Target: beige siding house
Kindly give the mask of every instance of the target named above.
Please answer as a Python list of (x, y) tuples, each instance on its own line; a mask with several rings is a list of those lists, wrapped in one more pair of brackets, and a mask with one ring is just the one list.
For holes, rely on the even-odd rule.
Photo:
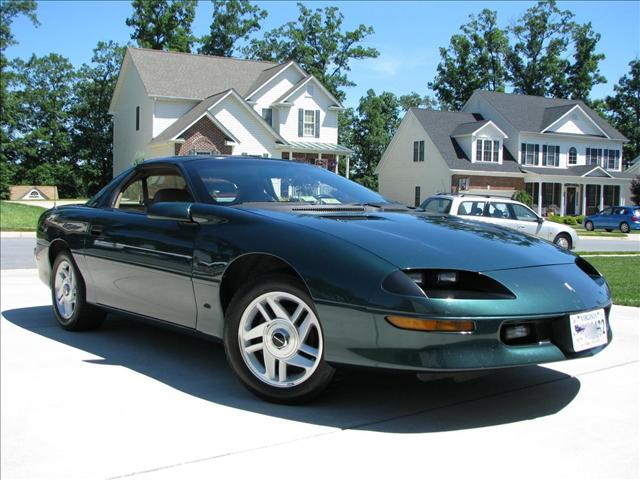
[(149, 159), (172, 155), (244, 155), (287, 159), (314, 164), (337, 172), (339, 157), (349, 157), (351, 150), (338, 144), (337, 114), (344, 107), (317, 79), (303, 70), (294, 62), (280, 64), (266, 62), (134, 48), (129, 47), (126, 52), (109, 110), (114, 122), (114, 174), (118, 173), (136, 163)]

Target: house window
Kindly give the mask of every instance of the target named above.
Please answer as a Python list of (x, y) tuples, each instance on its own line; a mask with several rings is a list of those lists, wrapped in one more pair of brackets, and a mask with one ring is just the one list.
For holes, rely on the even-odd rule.
[(499, 162), (499, 141), (489, 140), (484, 140), (480, 139), (476, 141), (476, 161), (493, 162)]
[(620, 150), (606, 149), (603, 152), (603, 167), (610, 170), (616, 170), (619, 168)]
[(140, 129), (140, 107), (138, 106), (136, 106), (135, 116), (136, 130), (137, 131), (141, 130)]
[(559, 167), (559, 159), (560, 147), (551, 145), (543, 145), (543, 166), (548, 166)]
[(595, 148), (586, 148), (586, 157), (589, 165), (597, 166), (602, 164), (603, 149)]
[(304, 110), (304, 136), (315, 136), (315, 111), (311, 110)]
[(571, 147), (569, 150), (568, 155), (568, 164), (571, 165), (576, 165), (577, 163), (577, 151), (575, 147)]
[(262, 156), (264, 158), (268, 158), (270, 157), (269, 153), (263, 153)]
[(262, 111), (262, 117), (266, 122), (268, 124), (273, 127), (273, 110), (270, 108), (263, 108)]
[(521, 164), (526, 165), (538, 165), (539, 161), (539, 144), (533, 144), (521, 143)]
[(469, 190), (470, 178), (468, 177), (460, 177), (462, 178), (458, 178), (457, 185), (457, 191), (460, 192), (468, 191)]
[(414, 202), (414, 206), (417, 207), (420, 205), (421, 191), (421, 187), (419, 186), (415, 186), (415, 193)]
[(423, 162), (425, 157), (424, 156), (424, 150), (425, 144), (424, 146), (425, 141), (414, 141), (413, 146), (413, 161), (416, 162)]

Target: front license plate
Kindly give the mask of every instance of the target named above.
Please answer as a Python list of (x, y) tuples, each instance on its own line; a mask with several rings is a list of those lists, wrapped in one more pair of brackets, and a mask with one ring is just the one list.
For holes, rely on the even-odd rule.
[(607, 343), (607, 331), (605, 313), (603, 308), (595, 311), (586, 312), (570, 315), (570, 323), (573, 347), (574, 351), (578, 352), (599, 346)]

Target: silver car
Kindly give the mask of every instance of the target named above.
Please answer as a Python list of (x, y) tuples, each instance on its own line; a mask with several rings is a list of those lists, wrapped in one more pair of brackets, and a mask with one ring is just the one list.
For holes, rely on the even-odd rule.
[(539, 216), (530, 208), (526, 205), (506, 197), (462, 194), (439, 194), (427, 198), (419, 207), (428, 212), (455, 215), (471, 219), (477, 221), (490, 223), (510, 228), (539, 237), (552, 242), (565, 249), (572, 249), (576, 247), (578, 237), (574, 229), (562, 224), (548, 221)]

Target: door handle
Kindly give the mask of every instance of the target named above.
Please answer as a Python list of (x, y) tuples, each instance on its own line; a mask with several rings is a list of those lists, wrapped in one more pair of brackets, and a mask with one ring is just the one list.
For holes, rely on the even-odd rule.
[(99, 236), (101, 235), (103, 230), (102, 226), (96, 225), (92, 225), (90, 229), (90, 234), (94, 236)]

